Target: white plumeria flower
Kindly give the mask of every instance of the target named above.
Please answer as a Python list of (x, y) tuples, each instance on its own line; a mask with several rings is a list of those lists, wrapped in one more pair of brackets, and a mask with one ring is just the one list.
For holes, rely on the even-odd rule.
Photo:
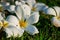
[[(20, 33), (21, 28), (19, 31), (14, 25), (12, 25), (12, 23), (9, 22), (9, 20), (12, 20), (12, 19), (9, 19), (9, 17), (7, 17), (7, 19), (5, 21), (2, 15), (3, 14), (3, 12), (1, 12), (2, 9), (0, 11), (0, 31), (3, 28), (3, 31), (5, 31), (7, 33), (7, 38), (12, 36), (17, 37), (19, 35), (19, 37), (22, 35), (22, 33)], [(13, 18), (13, 17), (10, 17), (10, 18)], [(14, 20), (15, 20), (15, 17)], [(18, 34), (21, 34), (21, 35)], [(9, 20), (8, 19), (9, 19)]]
[[(12, 36), (16, 37), (18, 37), (16, 36), (21, 37), (24, 31), (25, 30), (20, 29), (20, 26), (19, 28), (17, 24), (16, 25), (13, 23), (17, 23), (18, 22), (18, 21), (15, 16), (9, 15), (11, 16), (8, 16), (6, 20), (1, 19), (3, 20), (0, 21), (0, 31), (2, 28), (4, 32), (5, 31), (7, 35), (7, 39), (8, 38)], [(15, 19), (17, 21), (14, 21)], [(12, 19), (13, 21), (11, 21)], [(14, 18), (14, 19), (13, 20), (13, 18)], [(18, 29), (19, 29), (19, 30), (18, 31)]]
[[(2, 16), (3, 13), (2, 12), (0, 12), (0, 31), (3, 28), (3, 31), (5, 31), (7, 33), (7, 38), (13, 36), (16, 37), (19, 36), (19, 37), (22, 36), (22, 33), (20, 33), (21, 30), (23, 32), (21, 29), (19, 30), (15, 26), (13, 23), (15, 22), (17, 23), (16, 21), (13, 22), (13, 23), (11, 22), (12, 19), (15, 20), (15, 17), (14, 16), (8, 16), (6, 20), (4, 20), (3, 16)], [(14, 19), (13, 18), (14, 18)], [(20, 34), (20, 35), (19, 35)]]
[(56, 6), (54, 6), (54, 8), (56, 11), (56, 16), (51, 19), (53, 20), (51, 20), (54, 26), (59, 27), (60, 27), (60, 7)]
[[(37, 12), (33, 12), (27, 19), (25, 18), (27, 14), (23, 13), (22, 11), (23, 11), (21, 7), (19, 6), (17, 6), (16, 9), (16, 14), (18, 18), (19, 22), (20, 28), (24, 29), (25, 31), (32, 35), (39, 33), (38, 29), (34, 26), (31, 24), (37, 23), (39, 19), (39, 13)], [(29, 9), (28, 11), (30, 11)]]
[[(10, 26), (9, 27), (5, 29), (5, 33), (6, 32), (8, 36), (6, 37), (12, 37), (10, 36), (18, 37), (16, 36), (21, 37), (23, 34), (24, 30), (20, 28), (18, 24), (19, 24), (18, 20), (15, 16), (11, 15), (9, 16), (8, 16), (6, 20), (7, 20)], [(11, 32), (11, 33), (10, 34), (10, 32)]]
[(47, 14), (55, 16), (51, 19), (51, 23), (52, 22), (54, 26), (59, 27), (60, 27), (60, 7), (56, 6), (52, 7), (54, 8), (48, 8), (44, 10), (46, 11), (43, 11)]
[(54, 26), (59, 27), (60, 27), (60, 7), (56, 6), (52, 7), (54, 8), (48, 8), (44, 10), (46, 11), (43, 11), (47, 14), (55, 16), (51, 19), (51, 23), (52, 22)]

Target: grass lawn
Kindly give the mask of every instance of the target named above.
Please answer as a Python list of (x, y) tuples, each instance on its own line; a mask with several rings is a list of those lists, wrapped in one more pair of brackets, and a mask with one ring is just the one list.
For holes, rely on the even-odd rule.
[[(38, 23), (34, 24), (38, 29), (39, 30), (39, 34), (37, 34), (33, 36), (30, 35), (26, 32), (23, 33), (25, 34), (21, 37), (20, 38), (18, 37), (15, 38), (13, 37), (7, 39), (4, 35), (4, 33), (2, 31), (3, 37), (2, 36), (1, 40), (60, 40), (60, 28), (55, 27), (51, 22), (51, 19), (53, 16), (42, 14), (44, 13), (40, 12), (40, 16), (39, 21)], [(56, 6), (60, 6), (60, 0), (37, 0), (37, 2), (42, 2), (49, 6), (50, 7)]]

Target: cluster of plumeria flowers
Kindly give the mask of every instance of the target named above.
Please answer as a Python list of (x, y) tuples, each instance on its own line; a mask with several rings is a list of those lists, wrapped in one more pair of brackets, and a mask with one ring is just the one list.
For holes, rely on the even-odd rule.
[[(2, 28), (4, 32), (5, 31), (7, 35), (7, 39), (8, 38), (12, 36), (17, 37), (17, 36), (21, 37), (23, 35), (24, 31), (28, 32), (30, 35), (34, 35), (40, 32), (38, 30), (33, 24), (38, 22), (39, 18), (40, 14), (39, 16), (39, 11), (41, 11), (45, 13), (46, 14), (50, 15), (54, 15), (54, 16), (51, 21), (52, 21), (52, 22), (56, 27), (60, 27), (59, 23), (60, 25), (60, 15), (59, 17), (60, 13), (59, 15), (60, 11), (60, 7), (56, 6), (52, 7), (54, 8), (49, 8), (48, 6), (43, 3), (38, 3), (34, 0), (20, 0), (20, 3), (19, 1), (15, 1), (15, 5), (10, 5), (10, 3), (8, 2), (5, 3), (3, 2), (0, 3), (0, 31)], [(17, 16), (13, 15), (10, 15), (6, 17), (5, 16), (5, 10), (9, 11), (9, 12), (17, 14), (15, 15)], [(8, 13), (7, 11), (6, 13)]]

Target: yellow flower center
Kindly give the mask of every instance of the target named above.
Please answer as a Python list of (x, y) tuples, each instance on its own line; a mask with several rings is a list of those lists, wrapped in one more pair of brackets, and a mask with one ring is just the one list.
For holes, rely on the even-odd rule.
[(26, 21), (22, 20), (20, 20), (19, 23), (20, 27), (25, 28), (26, 27), (28, 23)]
[(0, 22), (0, 27), (3, 27), (4, 28), (8, 27), (8, 22), (4, 21), (2, 22)]
[(34, 7), (33, 6), (32, 11), (36, 11), (36, 8)]
[(60, 17), (55, 17), (59, 20), (60, 20)]

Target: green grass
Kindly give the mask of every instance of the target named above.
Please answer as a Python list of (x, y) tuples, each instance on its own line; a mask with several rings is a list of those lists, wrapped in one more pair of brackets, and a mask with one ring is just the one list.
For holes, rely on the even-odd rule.
[[(7, 39), (6, 37), (2, 37), (1, 40), (60, 40), (60, 28), (56, 28), (51, 22), (51, 18), (54, 16), (46, 15), (40, 12), (40, 16), (39, 21), (38, 23), (34, 24), (38, 29), (39, 30), (39, 34), (37, 34), (33, 36), (32, 36), (25, 32), (23, 36), (19, 38), (19, 37), (14, 38), (14, 37), (9, 38)], [(60, 1), (58, 0), (37, 0), (37, 2), (42, 2), (49, 6), (50, 7), (56, 6), (60, 6)], [(4, 33), (3, 32), (3, 34), (4, 34)]]

